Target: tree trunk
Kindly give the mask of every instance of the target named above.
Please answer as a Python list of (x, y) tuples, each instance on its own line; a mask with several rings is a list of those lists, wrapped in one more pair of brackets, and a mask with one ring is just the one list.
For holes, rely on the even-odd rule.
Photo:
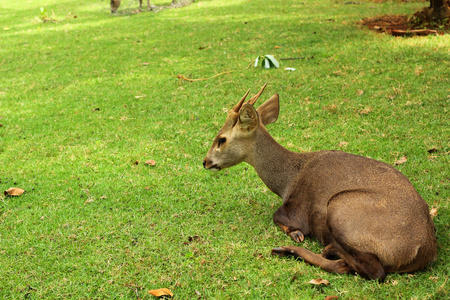
[(449, 7), (448, 2), (447, 0), (430, 0), (430, 5), (428, 13), (430, 19), (435, 21), (442, 22), (449, 18), (450, 16), (450, 11)]
[(420, 22), (420, 24), (425, 24), (433, 22), (441, 23), (441, 24), (445, 23), (449, 23), (450, 15), (450, 0), (430, 0), (430, 7), (425, 7), (420, 11), (416, 12), (414, 15)]

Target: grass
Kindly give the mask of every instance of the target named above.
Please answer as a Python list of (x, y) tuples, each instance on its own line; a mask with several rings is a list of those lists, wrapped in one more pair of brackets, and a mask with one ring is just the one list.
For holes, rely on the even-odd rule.
[[(332, 1), (287, 1), (201, 0), (182, 8), (136, 14), (126, 13), (138, 7), (137, 1), (125, 1), (116, 17), (109, 14), (109, 1), (42, 0), (36, 1), (0, 1), (0, 190), (17, 185), (28, 192), (16, 198), (0, 196), (0, 298), (152, 299), (147, 290), (168, 287), (178, 299), (322, 299), (333, 294), (343, 299), (440, 299), (449, 298), (449, 180), (450, 37), (446, 35), (417, 38), (395, 38), (359, 28), (356, 23), (364, 17), (390, 13), (412, 13), (426, 4), (414, 1), (409, 3), (360, 1), (358, 6)], [(369, 282), (358, 277), (330, 274), (302, 262), (270, 256), (270, 248), (294, 243), (272, 223), (272, 214), (282, 202), (264, 186), (251, 167), (245, 164), (214, 174), (204, 171), (201, 163), (226, 114), (249, 87), (254, 93), (268, 80), (265, 98), (278, 91), (282, 108), (279, 121), (268, 129), (283, 146), (296, 151), (338, 149), (378, 159), (391, 164), (406, 155), (407, 162), (397, 166), (411, 181), (430, 206), (437, 209), (438, 260), (427, 269), (408, 275), (389, 274), (385, 283)], [(280, 69), (247, 68), (254, 58), (271, 53), (282, 63)], [(175, 77), (179, 74), (191, 79), (206, 78), (226, 71), (234, 71), (204, 81), (186, 82)], [(315, 287), (306, 282), (319, 277), (331, 281), (328, 287)], [(319, 253), (322, 247), (315, 239), (307, 239), (304, 246)], [(40, 6), (56, 22), (41, 22)], [(156, 5), (170, 5), (170, 0), (154, 1)], [(156, 167), (144, 164), (148, 159), (156, 160)], [(285, 71), (286, 66), (297, 69), (293, 72)], [(302, 59), (280, 60), (291, 57)]]

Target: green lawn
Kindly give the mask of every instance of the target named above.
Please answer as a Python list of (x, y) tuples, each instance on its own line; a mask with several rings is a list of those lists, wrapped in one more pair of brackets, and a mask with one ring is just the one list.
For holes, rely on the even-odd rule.
[[(397, 38), (359, 28), (359, 19), (387, 13), (413, 13), (428, 2), (362, 1), (356, 4), (327, 0), (202, 0), (181, 8), (131, 14), (138, 6), (138, 1), (124, 0), (117, 15), (110, 15), (108, 0), (76, 0), (0, 1), (0, 193), (13, 186), (27, 190), (22, 197), (0, 196), (0, 299), (153, 299), (148, 290), (167, 287), (180, 299), (321, 299), (335, 295), (342, 299), (445, 299), (450, 297), (450, 208), (450, 35), (415, 38)], [(438, 260), (425, 270), (411, 274), (390, 274), (383, 284), (356, 277), (331, 274), (302, 262), (269, 255), (272, 247), (295, 244), (272, 223), (272, 214), (282, 201), (269, 191), (248, 164), (213, 174), (202, 169), (202, 161), (227, 113), (250, 87), (255, 94), (266, 81), (270, 82), (261, 102), (276, 92), (280, 94), (281, 109), (279, 121), (268, 128), (278, 142), (294, 152), (337, 149), (378, 159), (392, 165), (404, 155), (408, 161), (396, 167), (407, 176), (431, 207), (437, 209)], [(281, 62), (278, 70), (248, 67), (258, 55), (272, 54)], [(303, 246), (320, 253), (322, 247), (314, 238), (307, 238)], [(316, 278), (327, 279), (331, 285), (318, 287), (307, 283)], [(223, 72), (228, 72), (210, 79), (191, 82), (177, 78), (178, 73), (189, 79), (209, 78)], [(170, 0), (153, 0), (154, 5), (170, 5)], [(41, 6), (47, 19), (54, 22), (41, 22)], [(154, 167), (144, 163), (148, 160), (157, 161)]]

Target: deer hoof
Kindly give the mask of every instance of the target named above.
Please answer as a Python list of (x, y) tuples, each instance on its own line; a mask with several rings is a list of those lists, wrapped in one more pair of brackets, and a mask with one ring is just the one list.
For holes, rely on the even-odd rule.
[(301, 231), (297, 230), (290, 232), (289, 235), (295, 242), (299, 243), (303, 242), (305, 237), (304, 238), (304, 234)]
[(276, 255), (281, 257), (284, 256), (288, 256), (290, 251), (285, 249), (281, 247), (276, 247), (278, 248), (274, 248), (271, 250), (271, 254), (274, 255)]

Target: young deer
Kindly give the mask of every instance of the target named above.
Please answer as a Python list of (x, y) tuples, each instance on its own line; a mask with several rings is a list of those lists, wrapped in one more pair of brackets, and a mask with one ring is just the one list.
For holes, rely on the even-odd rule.
[(284, 148), (273, 139), (264, 126), (277, 121), (279, 110), (279, 97), (277, 93), (256, 109), (253, 105), (264, 90), (266, 84), (257, 95), (244, 104), (248, 91), (235, 107), (228, 113), (224, 126), (220, 130), (203, 162), (203, 166), (207, 169), (216, 171), (246, 162), (253, 166), (261, 179), (272, 191), (283, 199), (283, 203), (273, 216), (274, 223), (296, 242), (301, 243), (306, 235), (315, 236), (325, 247), (322, 256), (300, 247), (288, 246), (273, 248), (272, 254), (282, 256), (294, 256), (330, 272), (343, 273), (359, 273), (363, 278), (384, 280), (387, 273), (395, 272), (399, 273), (416, 271), (429, 265), (437, 257), (437, 245), (434, 225), (429, 214), (428, 206), (405, 176), (391, 166), (375, 160), (339, 151), (323, 151), (308, 153), (294, 153)]

